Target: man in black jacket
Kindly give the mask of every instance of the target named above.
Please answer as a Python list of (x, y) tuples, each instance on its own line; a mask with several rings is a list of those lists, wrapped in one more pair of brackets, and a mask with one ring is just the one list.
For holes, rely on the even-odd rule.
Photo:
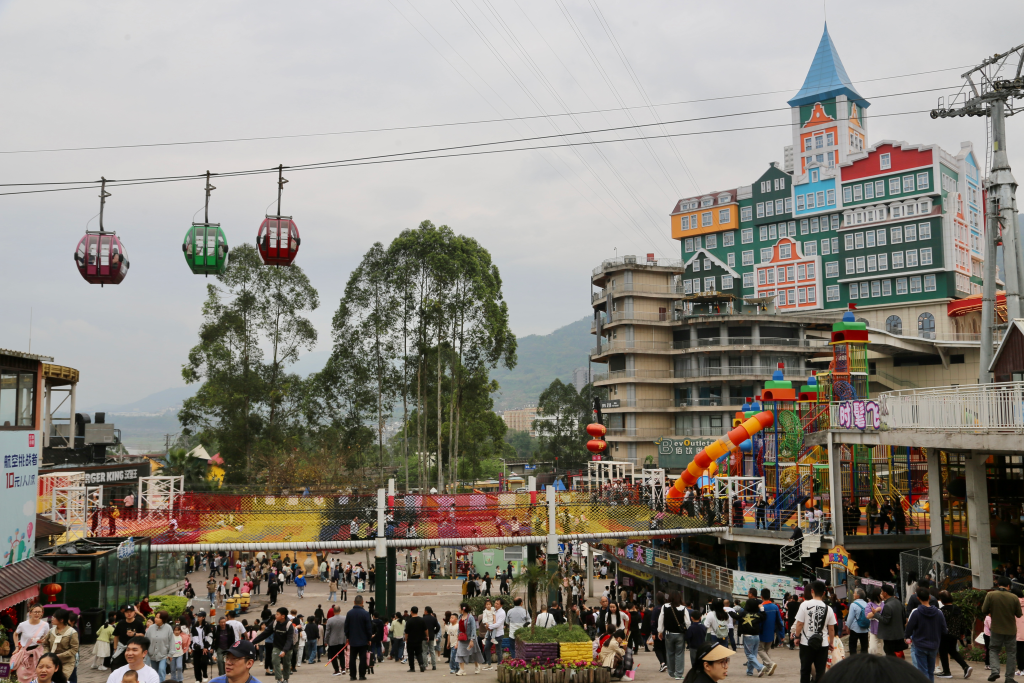
[(294, 628), (288, 617), (289, 613), (287, 608), (281, 607), (274, 616), (274, 620), (265, 631), (257, 636), (253, 641), (253, 646), (266, 639), (271, 639), (273, 670), (275, 679), (278, 683), (289, 681), (290, 674), (291, 653), (293, 649)]
[(366, 680), (367, 663), (366, 658), (368, 647), (373, 634), (372, 620), (369, 614), (363, 607), (363, 599), (361, 595), (356, 595), (353, 602), (354, 606), (346, 613), (345, 626), (345, 634), (350, 650), (350, 680), (356, 680), (357, 662), (358, 661), (359, 680)]
[(434, 646), (436, 639), (441, 627), (431, 607), (427, 606), (424, 610), (423, 620), (427, 629), (426, 654), (429, 654), (432, 670), (436, 670), (436, 651)]
[(410, 672), (414, 672), (417, 661), (420, 667), (420, 672), (425, 672), (425, 663), (423, 647), (427, 637), (427, 627), (423, 618), (418, 615), (418, 606), (413, 606), (410, 611), (412, 615), (405, 622), (405, 636)]

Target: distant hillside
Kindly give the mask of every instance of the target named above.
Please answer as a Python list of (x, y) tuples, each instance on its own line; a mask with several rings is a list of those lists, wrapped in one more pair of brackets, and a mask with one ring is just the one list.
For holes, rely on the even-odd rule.
[(497, 380), (501, 388), (495, 396), (495, 410), (502, 410), (536, 402), (539, 393), (556, 378), (571, 382), (573, 369), (587, 366), (589, 349), (594, 345), (594, 338), (590, 332), (591, 318), (587, 316), (547, 335), (531, 335), (518, 338), (518, 364), (511, 372), (502, 368), (491, 371), (491, 377)]

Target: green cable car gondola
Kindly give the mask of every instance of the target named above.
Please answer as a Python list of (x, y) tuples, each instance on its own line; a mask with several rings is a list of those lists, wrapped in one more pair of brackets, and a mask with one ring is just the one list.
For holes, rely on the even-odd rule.
[(219, 224), (209, 222), (209, 203), (210, 193), (216, 188), (210, 184), (210, 172), (207, 170), (205, 193), (206, 197), (204, 223), (193, 223), (192, 227), (188, 230), (183, 241), (182, 250), (188, 265), (194, 274), (217, 275), (224, 273), (227, 267), (229, 249), (225, 234)]
[(182, 247), (187, 264), (194, 274), (215, 275), (225, 273), (228, 261), (228, 245), (225, 234), (219, 224), (202, 223), (194, 224), (186, 233)]

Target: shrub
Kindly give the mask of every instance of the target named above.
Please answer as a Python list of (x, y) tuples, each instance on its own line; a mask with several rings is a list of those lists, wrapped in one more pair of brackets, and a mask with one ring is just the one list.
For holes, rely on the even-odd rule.
[(151, 605), (155, 602), (160, 602), (160, 607), (155, 609), (167, 611), (172, 620), (177, 620), (184, 612), (188, 602), (188, 598), (181, 596), (170, 596), (162, 595), (160, 596), (149, 596), (148, 600)]
[(516, 631), (516, 638), (521, 640), (525, 643), (549, 643), (572, 642), (592, 642), (592, 640), (580, 626), (576, 625), (562, 624), (550, 628), (524, 627)]

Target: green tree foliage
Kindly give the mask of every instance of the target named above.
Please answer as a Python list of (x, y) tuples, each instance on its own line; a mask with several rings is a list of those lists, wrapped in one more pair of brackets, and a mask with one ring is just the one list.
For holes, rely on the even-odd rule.
[(178, 417), (186, 434), (195, 436), (208, 445), (216, 444), (226, 464), (227, 479), (231, 482), (257, 482), (287, 449), (296, 447), (302, 431), (303, 379), (287, 372), (287, 366), (295, 361), (303, 348), (312, 349), (318, 333), (304, 314), (319, 307), (319, 296), (300, 267), (270, 268), (263, 265), (255, 246), (244, 244), (232, 250), (230, 263), (225, 273), (216, 277), (219, 283), (208, 285), (198, 343), (190, 352), (182, 373), (186, 383), (203, 382), (196, 395), (185, 401)]
[(530, 436), (530, 432), (517, 430), (508, 430), (505, 435), (505, 442), (511, 446), (515, 453), (512, 457), (514, 457), (520, 462), (532, 462), (538, 449), (538, 442), (537, 438)]
[(211, 482), (206, 479), (208, 464), (206, 460), (188, 456), (188, 449), (177, 447), (171, 449), (160, 461), (162, 466), (160, 472), (161, 476), (183, 476), (185, 489), (192, 491), (209, 489)]
[(586, 433), (586, 427), (591, 418), (590, 385), (585, 386), (578, 393), (573, 385), (564, 383), (559, 379), (555, 379), (538, 397), (538, 415), (549, 417), (554, 419), (535, 420), (535, 428), (539, 437), (538, 456), (553, 462), (556, 470), (582, 469), (590, 459), (590, 452), (585, 448), (589, 438)]

